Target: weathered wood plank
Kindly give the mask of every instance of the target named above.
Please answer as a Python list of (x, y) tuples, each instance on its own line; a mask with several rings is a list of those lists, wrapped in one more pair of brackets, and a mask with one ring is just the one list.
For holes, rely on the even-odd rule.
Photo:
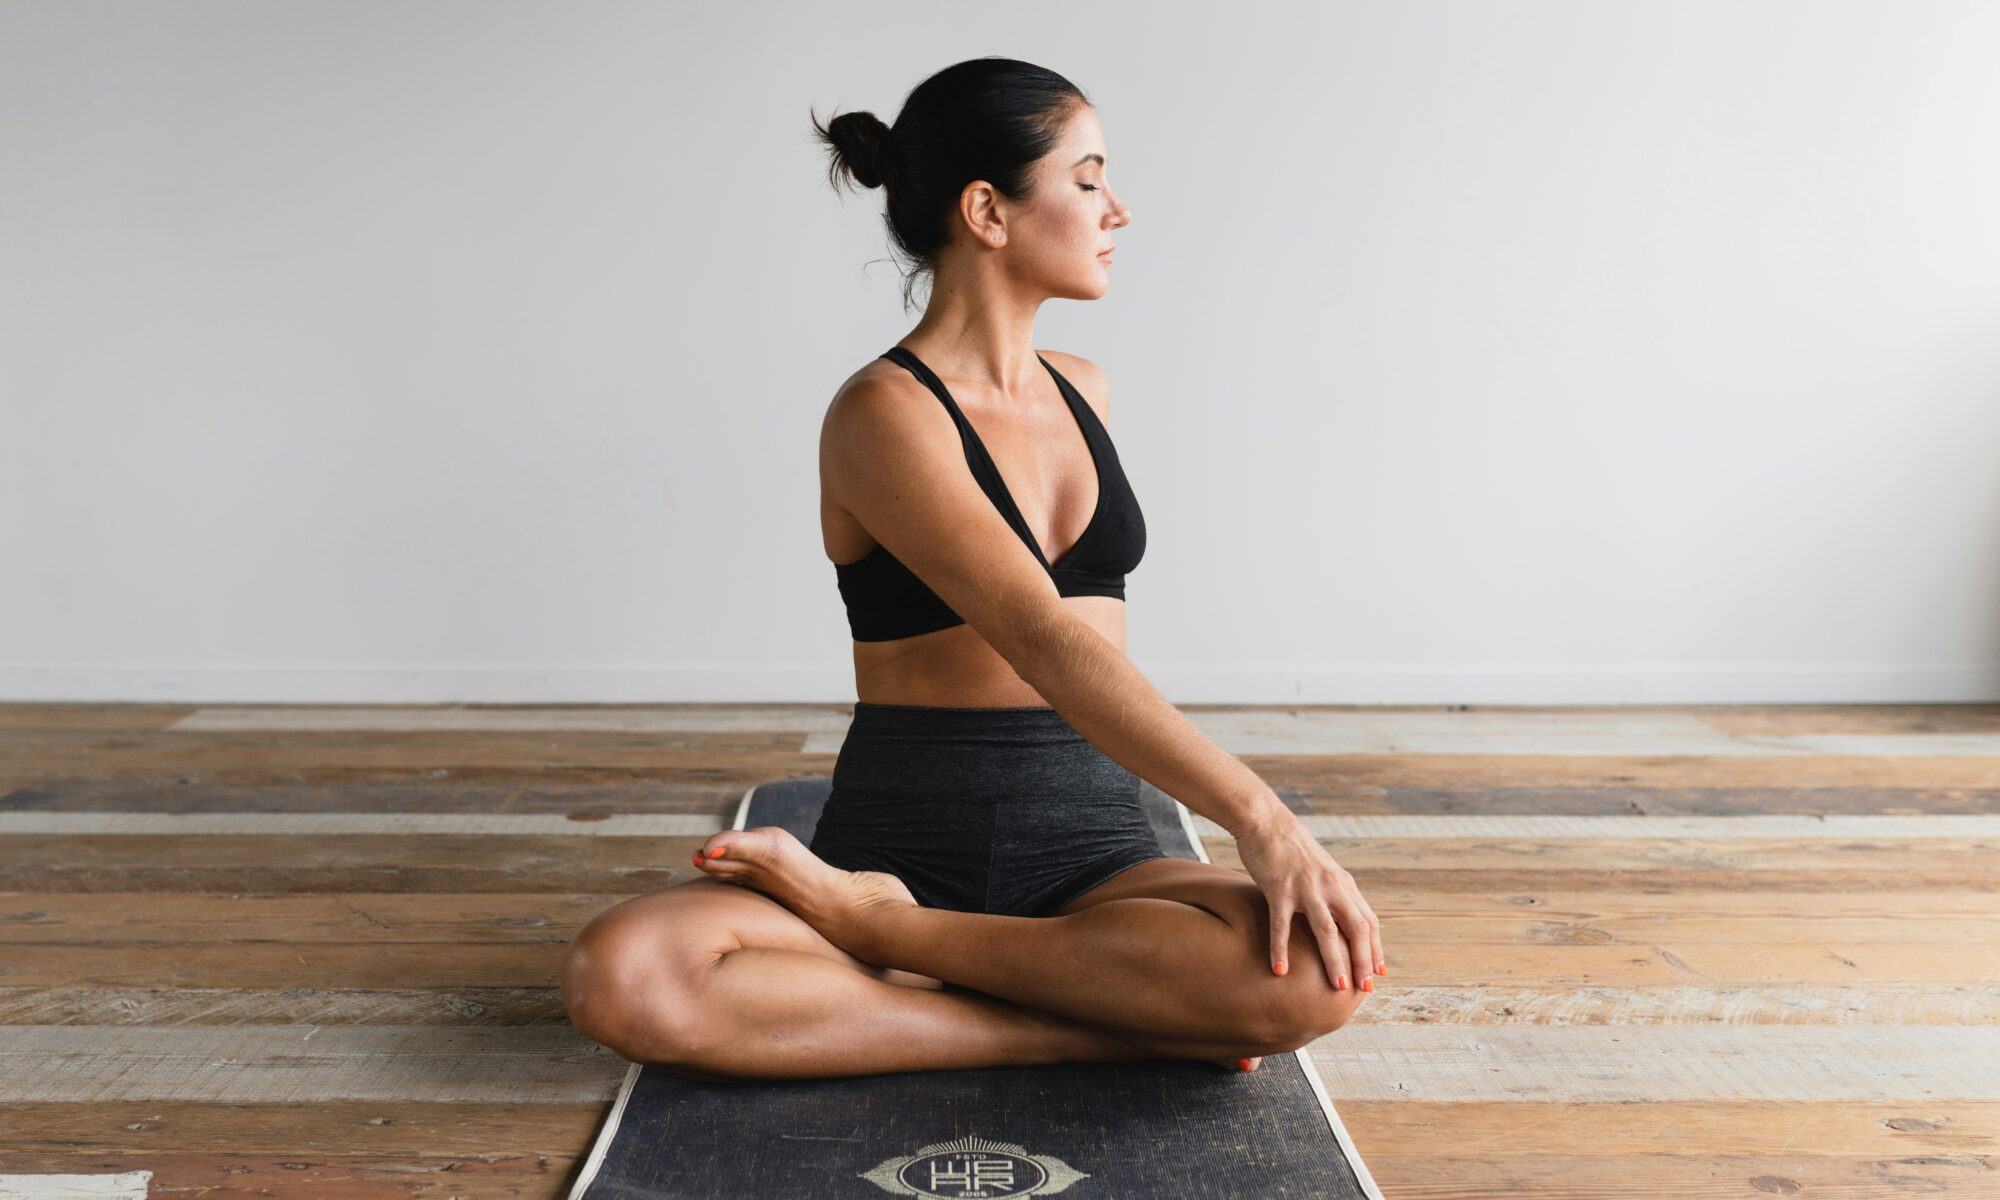
[(1575, 986), (1517, 985), (1415, 986), (1403, 979), (1397, 987), (1379, 987), (1353, 1017), (1356, 1023), (1409, 1024), (1610, 1026), (1711, 1024), (2000, 1024), (2000, 984), (1811, 985), (1786, 982), (1762, 986)]
[[(1938, 986), (1983, 984), (2000, 977), (2000, 953), (1990, 946), (1877, 943), (1836, 947), (1779, 943), (1513, 946), (1395, 942), (1392, 935), (1384, 941), (1391, 975), (1375, 984), (1377, 992), (1400, 987), (1516, 986), (1551, 989), (1594, 986), (1728, 986), (1788, 984), (1898, 984), (1918, 977)], [(554, 986), (566, 938), (484, 945), (419, 942), (209, 942), (88, 945), (24, 943), (7, 948), (4, 979), (11, 986), (240, 987), (499, 987)]]
[(2000, 786), (2000, 758), (1899, 758), (1836, 756), (1741, 757), (1717, 758), (1382, 754), (1342, 756), (1278, 755), (1238, 755), (1269, 785), (1294, 787), (1523, 788), (1620, 785), (1653, 788), (1838, 788), (1992, 789)]
[[(157, 1197), (192, 1195), (207, 1200), (282, 1200), (293, 1197), (317, 1200), (411, 1200), (443, 1196), (461, 1200), (552, 1200), (563, 1195), (581, 1157), (532, 1156), (506, 1151), (448, 1157), (414, 1154), (388, 1157), (320, 1152), (279, 1156), (157, 1152), (143, 1157), (48, 1150), (9, 1154), (9, 1168), (26, 1172), (87, 1174), (138, 1168), (151, 1173), (148, 1196)], [(31, 1191), (25, 1200), (79, 1200), (73, 1195), (37, 1196)]]
[[(745, 785), (669, 779), (583, 784), (552, 780), (465, 782), (448, 775), (434, 779), (364, 780), (329, 783), (252, 782), (238, 783), (71, 779), (18, 787), (0, 797), (0, 811), (532, 813), (537, 812), (732, 812)], [(1963, 788), (1737, 787), (1488, 787), (1474, 780), (1461, 787), (1389, 787), (1348, 783), (1337, 777), (1306, 786), (1287, 786), (1279, 792), (1302, 813), (1329, 815), (1594, 815), (1663, 816), (2000, 814), (2000, 789)], [(790, 774), (826, 774), (807, 767)]]
[[(2000, 1103), (1975, 1101), (1786, 1103), (1743, 1101), (1625, 1103), (1440, 1101), (1347, 1101), (1339, 1107), (1344, 1124), (1367, 1155), (1410, 1156), (1451, 1151), (1503, 1158), (1551, 1154), (1612, 1158), (1651, 1153), (1726, 1156), (1788, 1153), (1801, 1155), (1956, 1156), (2000, 1154)], [(0, 1105), (0, 1151), (63, 1150), (99, 1155), (224, 1152), (241, 1154), (475, 1155), (503, 1146), (511, 1152), (558, 1157), (580, 1153), (606, 1114), (602, 1103), (512, 1105), (459, 1102), (339, 1101), (239, 1105), (158, 1099), (83, 1103), (20, 1103)]]
[(1728, 1101), (1613, 1103), (1514, 1101), (1503, 1102), (1349, 1101), (1339, 1105), (1341, 1118), (1369, 1163), (1379, 1156), (1447, 1155), (1501, 1158), (1548, 1155), (1620, 1157), (1639, 1154), (1736, 1156), (1775, 1155), (1967, 1156), (2000, 1154), (2000, 1103), (1972, 1101), (1905, 1102), (1901, 1103)]
[[(83, 1103), (31, 1102), (0, 1105), (0, 1156), (23, 1150), (70, 1151), (95, 1155), (153, 1156), (161, 1153), (267, 1155), (321, 1154), (423, 1156), (481, 1155), (500, 1149), (516, 1154), (566, 1157), (581, 1154), (608, 1113), (604, 1103), (501, 1104), (469, 1102), (358, 1101), (280, 1102), (240, 1105), (198, 1101), (150, 1099)], [(1950, 1110), (1961, 1117), (1974, 1111), (1968, 1106)]]
[(165, 783), (220, 783), (451, 780), (467, 783), (558, 781), (569, 785), (625, 783), (659, 780), (730, 782), (740, 787), (801, 772), (830, 774), (833, 756), (799, 754), (796, 734), (754, 732), (638, 735), (578, 733), (543, 739), (512, 733), (389, 734), (375, 733), (293, 735), (154, 733), (119, 734), (0, 730), (0, 791), (67, 780), (111, 780)]
[(378, 1100), (455, 1101), (520, 1104), (603, 1102), (614, 1098), (629, 1063), (569, 1027), (363, 1026), (203, 1026), (180, 1028), (105, 1026), (0, 1026), (0, 1102), (91, 1102), (156, 1099), (246, 1103)]
[(2000, 1100), (2000, 1026), (1794, 1026), (1481, 1027), (1353, 1023), (1312, 1043), (1310, 1053), (1333, 1100), (1623, 1101), (1895, 1101)]
[(1841, 815), (2000, 814), (2000, 790), (1984, 788), (1810, 787), (1672, 787), (1600, 786), (1489, 787), (1472, 780), (1459, 787), (1385, 787), (1325, 782), (1287, 787), (1302, 812), (1335, 815), (1403, 814), (1412, 815), (1620, 815), (1643, 816)]
[[(337, 837), (237, 834), (11, 834), (0, 838), (0, 883), (15, 891), (41, 889), (11, 882), (15, 876), (48, 871), (57, 862), (66, 870), (193, 867), (221, 870), (219, 862), (309, 869), (323, 867), (443, 869), (473, 865), (526, 868), (565, 864), (612, 869), (688, 863), (707, 835), (600, 838), (547, 835), (425, 833), (421, 835), (356, 833)], [(1321, 843), (1349, 869), (1456, 871), (1480, 870), (1611, 871), (1669, 869), (1918, 875), (1943, 870), (2000, 878), (2000, 839), (1956, 838), (1862, 841), (1799, 839), (1628, 838), (1521, 840), (1474, 838), (1321, 838)], [(1228, 839), (1204, 839), (1211, 856), (1234, 849)]]
[(61, 703), (57, 702), (0, 702), (0, 730), (38, 731), (43, 730), (142, 732), (163, 730), (197, 710), (197, 706), (184, 704), (159, 705), (118, 702)]
[[(1399, 977), (1394, 987), (1384, 983), (1355, 1014), (1355, 1023), (1496, 1025), (1791, 1024), (2000, 1024), (2000, 984), (1910, 984), (1635, 987), (1599, 985), (1550, 989), (1529, 985), (1414, 985)], [(0, 1024), (98, 1025), (367, 1024), (566, 1025), (570, 1021), (555, 987), (278, 987), (104, 986), (83, 984), (52, 987), (0, 987)]]
[[(570, 1020), (556, 988), (549, 986), (491, 988), (460, 985), (445, 987), (323, 988), (286, 986), (280, 988), (78, 985), (51, 987), (0, 987), (0, 1025), (479, 1025), (483, 1026), (568, 1025)], [(1939, 1023), (1914, 1017), (1907, 1023)]]
[(1732, 705), (1696, 706), (1686, 710), (1710, 727), (1735, 736), (1779, 736), (1840, 733), (1880, 735), (1919, 734), (2000, 733), (2000, 705), (1985, 703), (1788, 705)]
[(847, 730), (853, 716), (851, 704), (692, 703), (682, 704), (538, 706), (205, 706), (178, 719), (168, 728), (177, 733), (250, 732), (283, 733), (370, 732), (392, 733), (475, 732), (524, 734), (597, 732), (653, 735), (677, 733), (735, 733), (800, 735)]
[[(2000, 1101), (2000, 1077), (1990, 1068), (2000, 1050), (2000, 1026), (1800, 1026), (1484, 1027), (1356, 1024), (1316, 1041), (1309, 1050), (1333, 1100), (1533, 1101)], [(601, 1101), (613, 1096), (627, 1064), (616, 1055), (565, 1027), (363, 1026), (236, 1026), (230, 1027), (0, 1026), (0, 1103), (164, 1099), (250, 1103), (349, 1100), (501, 1101), (525, 1104)]]
[[(1612, 892), (1487, 902), (1485, 897), (1369, 890), (1369, 900), (1399, 943), (1546, 945), (1797, 943), (1833, 947), (1865, 943), (2000, 944), (2000, 893), (1911, 893), (1888, 905), (1876, 897), (1845, 897), (1832, 901), (1792, 894), (1736, 893), (1704, 896), (1699, 903)], [(565, 940), (625, 896), (527, 893), (403, 894), (30, 893), (0, 891), (0, 945), (227, 941), (484, 943)]]
[(231, 784), (74, 780), (19, 787), (0, 796), (0, 812), (309, 813), (572, 814), (583, 820), (614, 813), (702, 813), (721, 819), (733, 814), (747, 785), (701, 781), (660, 780), (590, 784), (498, 782), (469, 784), (442, 777), (436, 780), (317, 783), (245, 783)]
[(1981, 1157), (1919, 1155), (1887, 1160), (1863, 1155), (1678, 1156), (1650, 1155), (1610, 1158), (1567, 1155), (1488, 1157), (1483, 1146), (1470, 1155), (1377, 1156), (1359, 1141), (1357, 1146), (1384, 1195), (1400, 1200), (1586, 1200), (1769, 1200), (1770, 1196), (1800, 1194), (1820, 1200), (1874, 1200), (1909, 1195), (1996, 1196), (1992, 1165)]
[[(1619, 816), (1435, 816), (1303, 814), (1297, 819), (1320, 840), (1448, 840), (1569, 841), (1578, 839), (1877, 843), (1909, 840), (2000, 843), (2000, 815), (1764, 815), (1723, 817)], [(620, 837), (705, 836), (728, 827), (735, 813), (383, 813), (157, 812), (61, 812), (0, 810), (0, 836), (31, 834), (96, 835), (186, 834), (229, 835), (473, 834)], [(1227, 829), (1204, 817), (1195, 816), (1196, 829), (1205, 837), (1229, 837)]]

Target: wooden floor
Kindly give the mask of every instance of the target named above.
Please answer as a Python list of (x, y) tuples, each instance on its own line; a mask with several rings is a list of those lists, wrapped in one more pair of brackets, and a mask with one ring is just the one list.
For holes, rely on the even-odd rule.
[[(1391, 972), (1352, 1023), (1311, 1050), (1353, 1138), (1390, 1200), (1425, 1197), (2000, 1196), (2000, 705), (1597, 709), (1197, 709), (1189, 716), (1273, 785), (1359, 881), (1384, 921)], [(0, 707), (0, 1189), (9, 1175), (149, 1173), (153, 1197), (562, 1197), (614, 1095), (625, 1064), (569, 1029), (553, 984), (564, 944), (590, 916), (623, 898), (692, 879), (691, 852), (755, 782), (829, 774), (850, 710), (838, 705), (373, 708), (15, 705)], [(1215, 862), (1238, 865), (1227, 836), (1207, 837)]]

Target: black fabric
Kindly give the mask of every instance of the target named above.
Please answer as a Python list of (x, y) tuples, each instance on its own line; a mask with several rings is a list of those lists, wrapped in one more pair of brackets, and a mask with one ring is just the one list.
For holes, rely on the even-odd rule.
[(844, 870), (884, 871), (899, 876), (922, 906), (1016, 916), (1050, 916), (1069, 900), (1134, 865), (1166, 856), (1138, 799), (1141, 779), (1091, 744), (1052, 707), (931, 707), (858, 702), (833, 770), (831, 789), (808, 846), (821, 859)]
[(1362, 1200), (1369, 1196), (1330, 1129), (1296, 1053), (1267, 1057), (1255, 1073), (1230, 1073), (1207, 1063), (1178, 1060), (904, 1073), (837, 1079), (713, 1084), (688, 1081), (655, 1067), (642, 1071), (627, 1101), (622, 1131), (581, 1200), (737, 1200), (748, 1197), (883, 1200), (896, 1196), (966, 1198), (1062, 1195), (1064, 1200)]
[[(1089, 447), (1098, 477), (1098, 500), (1091, 519), (1078, 541), (1053, 564), (1047, 559), (980, 438), (941, 381), (914, 353), (899, 345), (880, 355), (908, 369), (938, 397), (958, 427), (968, 465), (981, 487), (1052, 578), (1060, 596), (1100, 595), (1125, 599), (1125, 578), (1142, 560), (1147, 536), (1143, 516), (1107, 431), (1087, 402), (1045, 358), (1037, 356), (1056, 382)], [(964, 620), (879, 542), (868, 554), (853, 562), (835, 565), (837, 585), (844, 602), (852, 636), (857, 641), (886, 641), (964, 624)]]

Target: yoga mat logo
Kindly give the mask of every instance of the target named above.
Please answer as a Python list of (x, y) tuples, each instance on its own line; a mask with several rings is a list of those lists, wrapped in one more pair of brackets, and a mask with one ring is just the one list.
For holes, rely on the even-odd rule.
[(920, 1148), (914, 1155), (891, 1157), (860, 1176), (899, 1196), (947, 1197), (953, 1200), (986, 1200), (990, 1198), (1047, 1195), (1063, 1191), (1073, 1183), (1088, 1176), (1050, 1155), (1030, 1155), (1023, 1146), (969, 1136)]

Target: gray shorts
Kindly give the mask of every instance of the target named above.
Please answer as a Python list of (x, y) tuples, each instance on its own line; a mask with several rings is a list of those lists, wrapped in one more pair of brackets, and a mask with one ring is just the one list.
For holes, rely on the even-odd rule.
[(858, 703), (833, 771), (832, 786), (809, 847), (840, 869), (884, 871), (900, 877), (921, 906), (1017, 916), (1043, 916), (1129, 867), (1165, 855), (1139, 802), (1140, 778), (1092, 746), (1053, 707), (938, 707)]

